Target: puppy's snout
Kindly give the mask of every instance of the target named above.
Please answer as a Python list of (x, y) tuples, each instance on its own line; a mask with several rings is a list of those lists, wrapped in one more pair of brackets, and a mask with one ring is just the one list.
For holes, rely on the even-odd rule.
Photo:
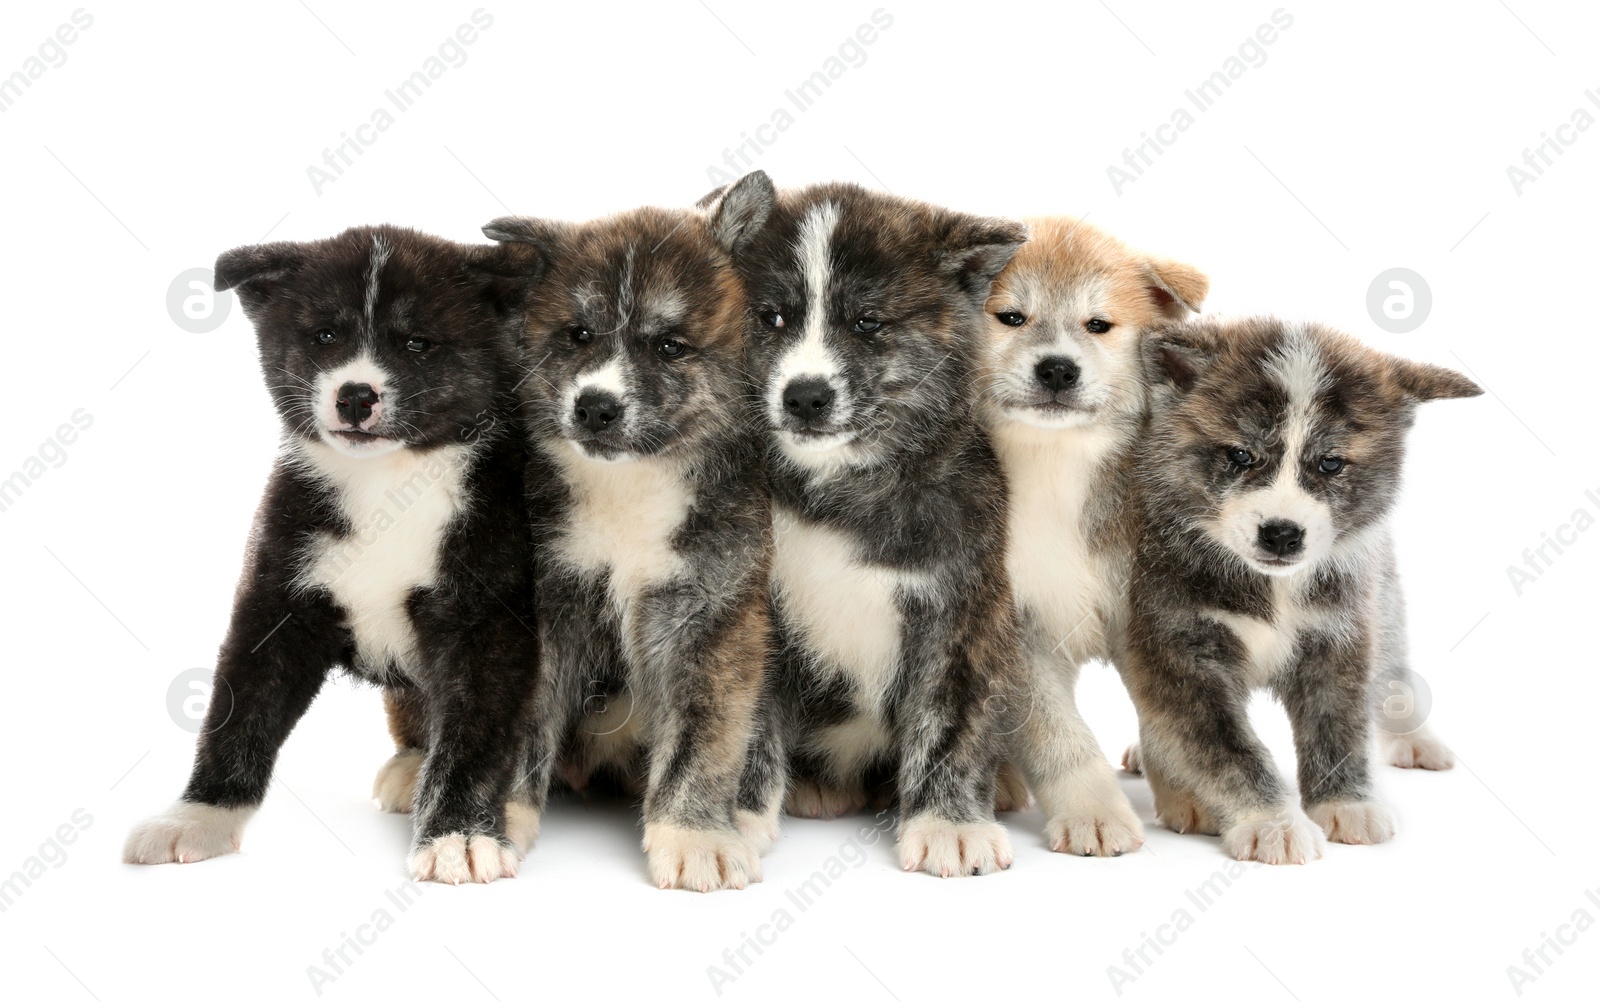
[(380, 394), (368, 383), (345, 382), (337, 391), (335, 405), (336, 413), (342, 421), (354, 428), (361, 428), (372, 416), (381, 399)]
[(1035, 375), (1043, 386), (1054, 393), (1074, 387), (1080, 379), (1081, 370), (1077, 362), (1069, 358), (1058, 356), (1043, 358), (1035, 367)]
[(1258, 529), (1258, 545), (1263, 549), (1279, 557), (1287, 557), (1295, 555), (1304, 547), (1304, 529), (1296, 523), (1281, 519), (1267, 521)]
[(809, 425), (821, 423), (827, 420), (835, 399), (835, 392), (826, 380), (818, 378), (803, 378), (792, 381), (786, 385), (782, 396), (785, 412)]
[(575, 401), (574, 416), (578, 423), (592, 432), (602, 432), (621, 417), (625, 406), (616, 396), (608, 392), (590, 389), (583, 391)]

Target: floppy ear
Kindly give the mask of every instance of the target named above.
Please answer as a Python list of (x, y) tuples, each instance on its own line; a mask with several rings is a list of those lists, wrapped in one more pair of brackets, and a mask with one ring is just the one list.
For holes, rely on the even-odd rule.
[(1147, 292), (1163, 317), (1173, 320), (1183, 319), (1189, 312), (1198, 313), (1209, 290), (1209, 280), (1204, 274), (1190, 265), (1163, 259), (1149, 259), (1145, 264)]
[(1169, 325), (1154, 332), (1144, 340), (1142, 347), (1147, 378), (1151, 385), (1171, 387), (1181, 394), (1189, 391), (1216, 358), (1218, 346), (1215, 338), (1209, 332), (1191, 325)]
[(1396, 358), (1391, 364), (1396, 381), (1404, 392), (1415, 401), (1420, 402), (1431, 400), (1474, 397), (1483, 394), (1483, 389), (1467, 377), (1453, 370), (1431, 364)]
[(939, 267), (956, 279), (966, 293), (981, 304), (987, 300), (995, 280), (1028, 237), (1028, 228), (1022, 223), (999, 218), (974, 216), (960, 213), (947, 213), (938, 234), (940, 246)]
[(220, 254), (214, 266), (214, 289), (219, 292), (234, 289), (247, 311), (261, 306), (292, 276), (303, 266), (307, 258), (306, 245), (293, 242), (275, 242), (236, 248)]
[(732, 253), (744, 242), (761, 230), (769, 218), (776, 201), (776, 190), (765, 171), (755, 170), (730, 186), (724, 186), (712, 192), (696, 203), (698, 207), (708, 211), (712, 235), (726, 251)]
[(527, 296), (548, 263), (538, 248), (522, 241), (488, 246), (469, 246), (465, 253), (465, 271), (478, 283), (485, 298), (502, 319), (519, 314), (525, 304)]

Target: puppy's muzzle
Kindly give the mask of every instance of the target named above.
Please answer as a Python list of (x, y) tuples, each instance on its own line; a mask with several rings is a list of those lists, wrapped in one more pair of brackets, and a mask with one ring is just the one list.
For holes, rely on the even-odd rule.
[(1299, 556), (1304, 547), (1304, 530), (1299, 524), (1285, 520), (1268, 520), (1258, 528), (1257, 544), (1264, 551), (1280, 559), (1292, 560)]
[(831, 419), (836, 393), (826, 380), (808, 377), (790, 381), (783, 390), (782, 397), (785, 414), (808, 431), (826, 427)]
[(1053, 356), (1040, 360), (1036, 365), (1034, 371), (1035, 376), (1045, 389), (1053, 393), (1074, 389), (1080, 381), (1081, 370), (1077, 362), (1069, 358)]
[(336, 391), (335, 410), (339, 419), (353, 430), (364, 431), (375, 425), (381, 396), (369, 383), (346, 382)]
[(624, 404), (614, 395), (608, 392), (595, 390), (586, 390), (577, 397), (574, 408), (573, 417), (578, 425), (597, 435), (608, 430), (621, 418), (624, 411)]

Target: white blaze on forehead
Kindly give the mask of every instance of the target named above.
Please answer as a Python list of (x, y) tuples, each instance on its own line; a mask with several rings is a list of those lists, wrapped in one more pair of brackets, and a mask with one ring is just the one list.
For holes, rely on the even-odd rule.
[(392, 253), (392, 247), (382, 235), (374, 235), (366, 279), (366, 292), (364, 308), (365, 316), (369, 329), (375, 324), (375, 310), (379, 293), (380, 277), (382, 269)]
[(850, 403), (839, 360), (827, 345), (827, 295), (831, 274), (831, 243), (841, 215), (837, 203), (824, 202), (809, 209), (800, 224), (795, 249), (806, 295), (805, 320), (799, 338), (792, 342), (779, 359), (770, 381), (768, 405), (774, 421), (781, 421), (784, 411), (782, 397), (785, 386), (797, 379), (812, 377), (826, 380), (835, 392), (833, 421), (847, 421), (850, 411)]

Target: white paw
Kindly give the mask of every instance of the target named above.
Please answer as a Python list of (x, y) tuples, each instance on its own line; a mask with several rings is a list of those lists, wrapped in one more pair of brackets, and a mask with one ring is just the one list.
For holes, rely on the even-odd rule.
[(256, 808), (228, 808), (178, 801), (161, 814), (135, 825), (126, 842), (123, 856), (124, 862), (146, 864), (194, 862), (238, 851), (244, 827)]
[(1139, 744), (1135, 743), (1128, 745), (1122, 758), (1122, 768), (1127, 772), (1138, 775), (1143, 773), (1142, 761)]
[(540, 813), (527, 804), (513, 801), (505, 804), (505, 829), (508, 840), (524, 855), (531, 849), (540, 832), (541, 818)]
[(372, 795), (375, 803), (383, 811), (397, 813), (409, 813), (412, 809), (417, 781), (424, 755), (419, 749), (408, 749), (397, 753), (381, 766), (375, 778)]
[(1427, 770), (1451, 770), (1455, 763), (1453, 754), (1447, 745), (1423, 729), (1409, 734), (1380, 736), (1380, 749), (1384, 758), (1390, 765), (1401, 768), (1419, 768)]
[(796, 778), (791, 781), (786, 798), (785, 809), (791, 816), (807, 818), (829, 819), (858, 811), (866, 807), (868, 801), (862, 791), (849, 791), (821, 784), (808, 778)]
[(1238, 860), (1255, 860), (1270, 864), (1302, 864), (1322, 856), (1325, 840), (1322, 829), (1297, 807), (1291, 807), (1281, 812), (1250, 815), (1235, 822), (1223, 835), (1223, 849)]
[(735, 813), (735, 826), (753, 850), (759, 855), (763, 855), (777, 843), (780, 832), (776, 809), (770, 814), (740, 809)]
[(1318, 824), (1330, 840), (1348, 844), (1377, 844), (1388, 840), (1394, 836), (1397, 830), (1396, 818), (1386, 806), (1376, 801), (1345, 801), (1316, 804), (1308, 810), (1309, 817)]
[(667, 822), (652, 822), (645, 825), (642, 847), (648, 853), (648, 866), (651, 879), (661, 889), (679, 888), (706, 892), (719, 889), (741, 889), (761, 879), (760, 858), (744, 835), (733, 829), (689, 829)]
[(1014, 859), (1006, 830), (996, 822), (956, 823), (926, 815), (904, 824), (899, 837), (899, 851), (902, 867), (908, 871), (920, 870), (942, 877), (986, 874), (1009, 868)]
[(1000, 813), (1024, 810), (1029, 806), (1032, 800), (1029, 789), (1019, 769), (1008, 762), (1001, 765), (997, 775), (995, 793), (995, 812)]
[(502, 877), (515, 877), (520, 857), (516, 850), (501, 844), (494, 838), (482, 835), (471, 836), (455, 833), (435, 838), (411, 853), (408, 862), (414, 879), (420, 881), (430, 880), (457, 885), (464, 883), (487, 883)]
[(1050, 820), (1046, 827), (1046, 836), (1052, 851), (1085, 856), (1118, 856), (1141, 848), (1145, 840), (1142, 824), (1125, 801), (1120, 804), (1100, 805), (1093, 811)]

